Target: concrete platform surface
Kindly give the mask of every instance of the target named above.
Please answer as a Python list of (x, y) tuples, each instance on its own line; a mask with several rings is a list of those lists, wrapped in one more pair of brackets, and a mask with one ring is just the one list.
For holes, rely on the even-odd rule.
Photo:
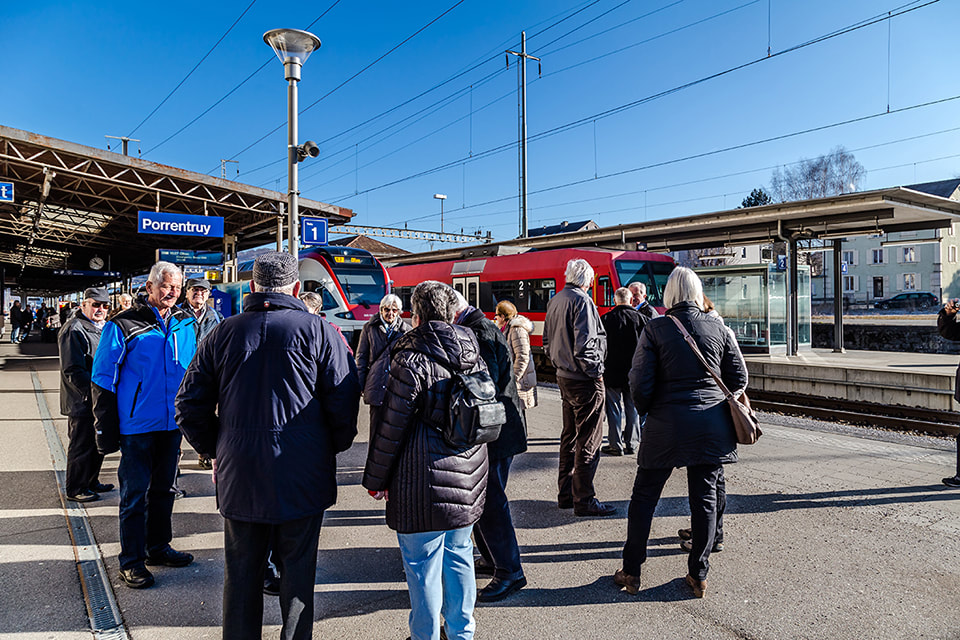
[[(639, 597), (622, 593), (610, 578), (619, 565), (636, 462), (628, 457), (603, 457), (596, 478), (598, 497), (617, 506), (619, 514), (609, 519), (582, 519), (555, 507), (560, 405), (557, 389), (543, 386), (540, 406), (528, 413), (530, 450), (515, 459), (508, 489), (529, 586), (502, 603), (477, 606), (477, 639), (576, 638), (585, 640), (689, 638), (811, 639), (856, 638), (960, 638), (960, 491), (941, 486), (940, 477), (952, 474), (955, 460), (953, 441), (833, 428), (830, 424), (765, 415), (764, 436), (757, 445), (740, 448), (741, 462), (727, 467), (726, 549), (712, 556), (707, 597), (696, 601), (682, 582), (687, 562), (675, 532), (689, 522), (684, 472), (674, 472), (657, 509)], [(45, 345), (4, 346), (0, 346), (0, 422), (3, 426), (0, 493), (0, 639), (83, 638), (92, 636), (41, 416), (43, 402), (48, 406), (59, 437), (66, 446), (65, 420), (58, 415), (58, 373), (53, 350)], [(359, 485), (366, 449), (367, 420), (363, 408), (357, 443), (339, 458), (340, 499), (326, 517), (320, 541), (314, 638), (406, 639), (409, 604), (395, 536), (384, 524), (383, 509)], [(130, 639), (220, 638), (223, 538), (209, 472), (198, 469), (194, 452), (185, 451), (181, 484), (189, 495), (175, 504), (173, 546), (196, 555), (195, 563), (182, 569), (156, 568), (157, 586), (140, 592), (125, 588), (118, 580), (117, 492), (85, 507)], [(266, 598), (264, 638), (278, 638), (279, 610), (276, 599)], [(116, 483), (117, 454), (106, 460), (101, 480)], [(909, 355), (901, 363), (925, 362)], [(33, 372), (42, 392), (35, 394)]]

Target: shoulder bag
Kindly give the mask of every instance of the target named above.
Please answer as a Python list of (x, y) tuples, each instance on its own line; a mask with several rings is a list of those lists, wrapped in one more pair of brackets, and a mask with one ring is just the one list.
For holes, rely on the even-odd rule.
[(737, 443), (747, 445), (754, 444), (762, 434), (757, 417), (751, 407), (745, 390), (738, 399), (730, 392), (718, 374), (710, 367), (695, 341), (682, 324), (675, 316), (669, 316), (683, 336), (685, 340), (724, 394), (730, 410), (735, 429)]

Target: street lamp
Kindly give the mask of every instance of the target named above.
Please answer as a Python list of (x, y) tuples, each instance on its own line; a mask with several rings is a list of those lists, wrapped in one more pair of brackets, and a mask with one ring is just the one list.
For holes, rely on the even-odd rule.
[(443, 233), (443, 201), (448, 197), (444, 194), (434, 194), (434, 199), (440, 200), (441, 206), (441, 233)]
[(298, 107), (297, 84), (301, 78), (301, 67), (313, 51), (321, 46), (320, 40), (314, 35), (305, 31), (293, 29), (275, 29), (264, 33), (263, 39), (274, 51), (284, 66), (285, 78), (288, 82), (288, 201), (289, 217), (288, 248), (293, 257), (298, 257), (299, 240), (298, 217), (298, 163), (308, 155), (315, 157), (320, 154), (316, 143), (308, 142), (298, 148)]

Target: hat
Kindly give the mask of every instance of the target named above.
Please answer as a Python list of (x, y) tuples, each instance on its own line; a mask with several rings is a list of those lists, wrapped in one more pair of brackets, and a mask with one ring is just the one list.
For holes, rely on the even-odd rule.
[(84, 292), (84, 300), (88, 299), (103, 303), (110, 303), (110, 298), (105, 288), (96, 288), (92, 287), (86, 289)]
[(197, 287), (204, 288), (210, 291), (211, 286), (208, 280), (200, 278), (189, 278), (186, 283), (185, 289), (189, 291), (191, 289)]
[(291, 254), (282, 252), (270, 251), (256, 257), (253, 268), (253, 281), (259, 287), (278, 288), (293, 284), (299, 279), (298, 260)]

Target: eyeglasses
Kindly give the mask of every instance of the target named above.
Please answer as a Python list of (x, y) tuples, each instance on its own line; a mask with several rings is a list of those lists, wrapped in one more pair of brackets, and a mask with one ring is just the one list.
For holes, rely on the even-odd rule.
[(382, 313), (400, 313), (400, 309), (392, 308), (385, 308), (381, 309)]
[(192, 287), (190, 290), (191, 293), (196, 293), (200, 292), (207, 293), (210, 291), (204, 287)]
[(91, 306), (95, 308), (109, 308), (110, 304), (105, 302), (102, 302), (90, 301)]

